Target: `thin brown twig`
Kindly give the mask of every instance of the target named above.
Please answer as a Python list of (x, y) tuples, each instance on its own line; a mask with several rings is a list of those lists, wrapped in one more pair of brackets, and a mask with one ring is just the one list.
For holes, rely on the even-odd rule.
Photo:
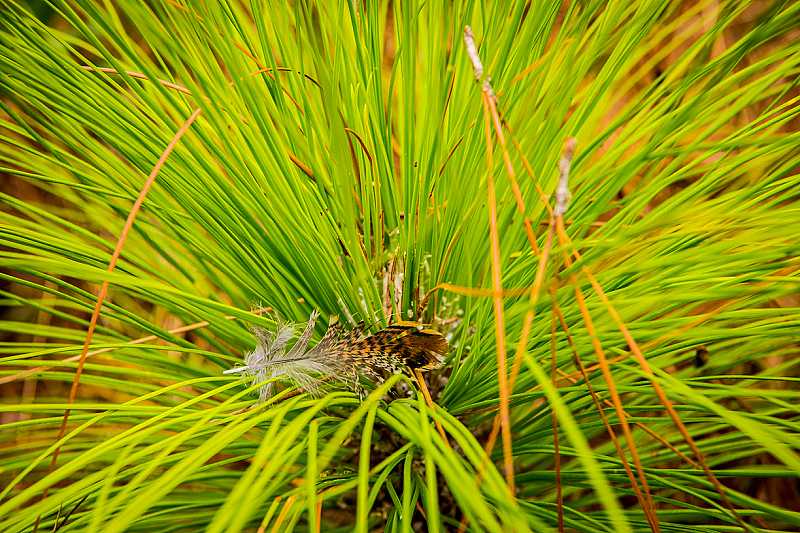
[[(275, 78), (270, 69), (266, 67), (259, 61), (257, 57), (248, 51), (242, 44), (235, 42), (233, 45), (249, 58), (256, 63), (260, 70), (254, 74), (265, 73), (274, 81)], [(300, 113), (304, 115), (304, 111), (294, 97), (290, 94), (286, 88), (281, 85), (281, 90), (289, 99)]]
[[(260, 68), (250, 74), (254, 76), (265, 73), (269, 73), (273, 80), (272, 72), (289, 72), (296, 73), (300, 74), (300, 72), (294, 69), (287, 67), (282, 67), (280, 66), (273, 69), (269, 67)], [(309, 75), (307, 74), (303, 74), (303, 77), (318, 87), (321, 87), (318, 81)]]
[[(639, 459), (637, 451), (624, 416), (619, 414), (622, 409), (621, 404), (611, 377), (607, 360), (597, 338), (593, 333), (593, 325), (574, 277), (570, 276), (570, 281), (575, 288), (576, 296), (584, 321), (592, 339), (593, 345), (598, 356), (599, 365), (607, 382), (615, 407), (623, 425), (623, 430), (645, 491), (643, 496), (639, 491), (634, 478), (631, 479), (651, 528), (656, 533), (660, 530), (654, 504)], [(564, 216), (567, 210), (571, 195), (569, 187), (569, 174), (572, 160), (576, 146), (576, 139), (569, 139), (565, 144), (562, 157), (559, 163), (559, 179), (555, 194), (555, 206), (550, 212), (551, 220), (555, 220), (555, 227), (559, 237), (559, 242), (563, 245), (563, 239), (566, 235), (564, 228)], [(536, 188), (549, 211), (550, 207), (541, 188)], [(569, 257), (565, 254), (565, 266), (570, 267)], [(625, 464), (624, 454), (619, 455)]]
[[(561, 460), (559, 442), (559, 431), (558, 418), (554, 408), (551, 413), (555, 460), (556, 497), (558, 529), (559, 533), (564, 533), (563, 494), (561, 476)], [(556, 387), (557, 360), (556, 331), (556, 318), (552, 314), (551, 319), (551, 379)]]
[[(723, 500), (744, 529), (748, 529), (739, 517), (728, 500), (721, 485), (705, 463), (700, 464), (684, 454), (648, 427), (640, 423), (635, 424), (670, 449), (681, 458), (694, 467), (704, 469)], [(677, 336), (682, 332), (687, 331), (709, 320), (720, 313), (733, 303), (733, 300), (721, 303), (711, 310), (701, 315), (693, 321), (643, 344), (642, 348), (649, 349), (659, 345), (669, 339)], [(601, 287), (588, 268), (584, 266), (582, 270), (587, 276), (598, 294), (608, 307), (610, 311), (615, 311), (611, 305)], [(512, 138), (515, 145), (530, 176), (533, 177), (533, 172), (518, 143)], [(794, 271), (791, 267), (777, 270), (774, 275), (780, 275)], [(540, 187), (536, 185), (545, 206), (549, 209), (547, 199)], [(610, 359), (610, 363), (628, 358), (627, 354)], [(617, 313), (618, 326), (626, 331), (627, 329)], [(580, 253), (576, 249), (572, 252), (577, 260), (581, 259)], [(573, 377), (565, 374), (564, 377), (569, 380), (575, 382)], [(628, 332), (632, 346), (636, 344), (633, 338)], [(593, 371), (600, 366), (595, 365), (587, 370)], [(571, 245), (571, 241), (564, 231), (564, 236)], [(613, 405), (607, 399), (603, 401), (608, 405)], [(658, 393), (659, 386), (654, 384)], [(679, 430), (683, 423), (679, 423)], [(681, 432), (685, 439), (684, 431)], [(584, 374), (584, 380), (588, 379)], [(694, 451), (695, 447), (690, 445)], [(756, 284), (759, 286), (765, 283)]]
[[(700, 465), (695, 461), (682, 452), (662, 436), (646, 425), (640, 422), (634, 422), (634, 425), (647, 433), (665, 447), (670, 449), (674, 453), (682, 460), (694, 468), (701, 469)], [(565, 379), (574, 385), (580, 381), (573, 375), (559, 370), (560, 377)], [(613, 403), (606, 399), (602, 399), (603, 403), (608, 406), (613, 408)], [(585, 370), (587, 374), (593, 371), (591, 367)], [(624, 411), (626, 417), (630, 418), (631, 415)], [(612, 363), (616, 361), (613, 359), (608, 361)]]
[[(106, 67), (97, 67), (86, 65), (81, 65), (80, 68), (87, 71), (92, 71), (119, 75), (123, 73), (133, 78), (150, 81), (149, 77), (143, 73), (134, 71), (119, 71), (115, 69)], [(188, 95), (192, 95), (191, 91), (187, 88), (176, 83), (161, 79), (153, 80), (166, 87)]]
[(373, 163), (373, 158), (366, 145), (364, 141), (358, 133), (354, 130), (346, 126), (343, 130), (356, 138), (362, 150), (367, 157), (371, 166)]

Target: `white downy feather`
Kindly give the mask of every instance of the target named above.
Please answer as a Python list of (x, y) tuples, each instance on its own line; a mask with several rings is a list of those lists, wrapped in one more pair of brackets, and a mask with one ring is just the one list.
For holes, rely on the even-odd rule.
[(313, 311), (303, 331), (291, 348), (287, 350), (287, 346), (296, 335), (296, 325), (287, 323), (278, 325), (275, 332), (259, 329), (254, 331), (258, 342), (255, 348), (245, 359), (245, 365), (226, 370), (225, 374), (241, 373), (252, 377), (254, 383), (261, 383), (259, 395), (261, 402), (271, 396), (273, 391), (273, 381), (277, 378), (289, 380), (313, 394), (319, 390), (320, 376), (328, 376), (338, 374), (339, 366), (336, 358), (330, 353), (331, 337), (327, 334), (313, 349), (308, 347), (319, 313)]

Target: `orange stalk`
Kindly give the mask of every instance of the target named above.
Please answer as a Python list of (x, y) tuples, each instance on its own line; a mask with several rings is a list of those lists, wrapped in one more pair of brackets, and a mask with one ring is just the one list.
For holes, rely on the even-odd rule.
[[(487, 184), (490, 214), (490, 234), (492, 242), (492, 260), (493, 294), (496, 323), (498, 374), (500, 394), (500, 408), (487, 444), (487, 456), (491, 453), (498, 431), (502, 432), (503, 440), (504, 464), (507, 482), (514, 494), (513, 465), (511, 442), (509, 402), (515, 380), (520, 370), (522, 358), (534, 316), (536, 303), (543, 279), (544, 271), (550, 246), (552, 242), (552, 230), (548, 237), (546, 253), (541, 255), (535, 282), (531, 292), (531, 307), (527, 314), (515, 356), (510, 381), (507, 374), (503, 316), (502, 292), (500, 266), (499, 238), (497, 234), (497, 224), (496, 203), (493, 174), (493, 158), (489, 115), (501, 147), (505, 168), (510, 180), (518, 211), (522, 214), (527, 238), (533, 252), (538, 255), (539, 250), (531, 223), (525, 212), (525, 205), (509, 153), (496, 103), (496, 96), (488, 80), (482, 82), (482, 99), (484, 111), (488, 174)], [(467, 53), (472, 64), (476, 80), (481, 81), (484, 73), (471, 28), (467, 26), (463, 32)], [(480, 468), (478, 476), (484, 472)]]
[[(509, 391), (513, 392), (516, 380), (521, 369), (521, 365), (527, 345), (527, 341), (535, 314), (535, 308), (538, 298), (543, 280), (545, 266), (551, 249), (553, 232), (549, 232), (543, 251), (540, 256), (536, 274), (533, 286), (531, 290), (531, 298), (528, 310), (523, 321), (523, 325), (512, 365), (511, 374), (509, 380)], [(500, 428), (500, 412), (495, 418), (489, 437), (486, 442), (485, 449), (487, 456), (490, 455), (494, 447)], [(484, 472), (479, 469), (479, 477)]]
[[(535, 313), (535, 309), (543, 282), (546, 265), (552, 246), (554, 231), (554, 221), (553, 212), (545, 198), (544, 202), (551, 214), (550, 221), (550, 226), (542, 253), (540, 254), (535, 277), (531, 290), (531, 298), (528, 311), (525, 316), (512, 367), (511, 375), (509, 381), (509, 391), (512, 392), (520, 370)], [(493, 449), (502, 426), (500, 412), (495, 417), (492, 428), (484, 448), (487, 458), (489, 457)], [(574, 139), (567, 139), (564, 156), (571, 160), (574, 144)], [(483, 477), (485, 463), (478, 469), (478, 479)], [(463, 531), (462, 527), (459, 531)]]
[(536, 307), (543, 282), (547, 263), (552, 246), (553, 238), (553, 230), (551, 226), (548, 232), (542, 253), (540, 254), (533, 285), (531, 289), (529, 307), (524, 319), (522, 330), (513, 362), (510, 381), (510, 388), (512, 391), (522, 365), (523, 355), (527, 347), (527, 339), (534, 319), (536, 314)]
[[(535, 309), (544, 279), (546, 266), (552, 246), (555, 223), (554, 211), (550, 207), (543, 194), (542, 199), (550, 214), (549, 227), (543, 250), (539, 257), (536, 274), (531, 289), (531, 297), (528, 310), (524, 318), (522, 330), (513, 362), (509, 386), (511, 393), (513, 389), (520, 370), (527, 344), (527, 340), (535, 317)], [(571, 138), (566, 141), (560, 165), (560, 181), (567, 180), (569, 169), (575, 146), (575, 140)], [(487, 453), (491, 453), (496, 437), (497, 424), (494, 424), (489, 440), (492, 444)], [(527, 161), (523, 158), (523, 162), (527, 165)]]
[(477, 297), (498, 297), (505, 298), (521, 296), (527, 293), (530, 289), (525, 287), (515, 288), (508, 288), (497, 291), (487, 288), (461, 286), (449, 283), (441, 283), (429, 290), (424, 299), (426, 299), (435, 291), (441, 289), (466, 296)]
[[(131, 208), (108, 265), (107, 272), (111, 273), (115, 268), (123, 247), (137, 215), (162, 166), (181, 138), (202, 111), (198, 107), (177, 131), (157, 162), (144, 184), (137, 199)], [(107, 279), (102, 283), (87, 331), (68, 398), (67, 405), (73, 404), (76, 398), (81, 376), (103, 303), (108, 291), (109, 283)], [(71, 409), (68, 406), (65, 410), (56, 440), (60, 440), (64, 437)], [(61, 447), (60, 445), (55, 448), (48, 471), (52, 471), (56, 465)], [(34, 524), (33, 531), (37, 532), (41, 516), (38, 516)], [(42, 499), (46, 498), (49, 489), (45, 488), (42, 495)]]
[(527, 238), (530, 245), (535, 254), (539, 254), (539, 250), (530, 219), (525, 215), (526, 208), (513, 166), (502, 129), (501, 121), (499, 115), (496, 105), (497, 99), (495, 93), (489, 93), (487, 96), (487, 101), (497, 137), (502, 149), (503, 158), (505, 167), (510, 180), (518, 211), (523, 218)]

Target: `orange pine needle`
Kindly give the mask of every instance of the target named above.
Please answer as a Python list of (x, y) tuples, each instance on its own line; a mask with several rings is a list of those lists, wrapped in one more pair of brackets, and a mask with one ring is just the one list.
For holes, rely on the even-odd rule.
[[(161, 79), (156, 79), (157, 82), (167, 88), (175, 90), (184, 94), (191, 95), (191, 91), (187, 88), (181, 85)], [(92, 71), (113, 74), (122, 74), (122, 73), (113, 68), (105, 67), (95, 67), (87, 65), (82, 65), (80, 68), (87, 71)], [(149, 80), (150, 78), (143, 73), (134, 71), (124, 71), (124, 74), (136, 79)]]
[(519, 185), (516, 179), (516, 174), (510, 156), (502, 129), (502, 125), (496, 105), (497, 99), (495, 94), (487, 94), (487, 101), (497, 137), (502, 149), (503, 158), (505, 167), (512, 186), (512, 191), (515, 198), (517, 209), (522, 216), (528, 241), (534, 253), (538, 255), (539, 251), (535, 236), (530, 219), (525, 215), (526, 208)]
[[(648, 483), (646, 479), (637, 448), (634, 441), (630, 427), (624, 413), (620, 397), (604, 351), (595, 330), (593, 322), (586, 305), (584, 296), (574, 275), (570, 275), (569, 279), (574, 288), (574, 294), (595, 352), (605, 381), (621, 426), (622, 426), (624, 436), (642, 486), (645, 499), (642, 503), (647, 512), (653, 512), (651, 526), (655, 532), (661, 531), (653, 511), (654, 506)], [(567, 247), (566, 233), (563, 224), (563, 217), (558, 216), (556, 221), (560, 245)], [(565, 249), (564, 260), (567, 267), (572, 266), (572, 261)]]
[(511, 495), (515, 494), (515, 485), (510, 425), (510, 412), (509, 403), (510, 399), (506, 358), (505, 333), (503, 307), (503, 299), (498, 295), (502, 290), (502, 280), (499, 235), (497, 224), (497, 214), (496, 195), (493, 174), (493, 162), (490, 125), (489, 120), (488, 97), (485, 91), (483, 97), (485, 124), (485, 132), (487, 143), (487, 191), (491, 247), (492, 285), (495, 293), (493, 300), (495, 315), (498, 379), (500, 398), (500, 412), (503, 447), (505, 476)]
[(271, 530), (271, 533), (278, 533), (283, 530), (279, 528), (288, 515), (290, 509), (297, 497), (293, 495), (288, 497), (283, 506)]
[[(157, 162), (144, 184), (137, 199), (129, 212), (126, 222), (120, 235), (106, 272), (112, 273), (115, 268), (125, 242), (143, 202), (167, 158), (182, 137), (202, 111), (198, 107), (177, 131)], [(109, 288), (109, 283), (107, 280), (102, 283), (88, 328), (67, 402), (68, 406), (74, 403), (76, 398), (81, 376), (102, 306)], [(64, 413), (56, 440), (61, 440), (65, 434), (70, 412), (69, 406)], [(54, 450), (48, 471), (52, 472), (57, 463), (61, 448), (59, 444)], [(34, 524), (33, 531), (37, 533), (40, 522), (41, 516), (38, 516)], [(46, 499), (49, 488), (45, 488), (42, 494), (42, 500)]]
[[(491, 111), (490, 104), (493, 92), (487, 79), (482, 82), (482, 100), (484, 115), (484, 130), (486, 143), (487, 181), (487, 195), (489, 214), (489, 224), (491, 247), (491, 256), (493, 299), (495, 318), (496, 349), (498, 376), (500, 428), (502, 434), (505, 477), (512, 497), (516, 494), (514, 474), (509, 401), (510, 397), (506, 359), (505, 333), (503, 309), (501, 273), (501, 262), (497, 216), (496, 196), (493, 172), (494, 166), (490, 118)], [(477, 48), (471, 28), (467, 25), (464, 29), (464, 41), (468, 56), (472, 64), (476, 80), (480, 81), (483, 77), (483, 66), (477, 52)]]
[[(434, 409), (434, 405), (428, 388), (421, 370), (417, 368), (418, 369), (414, 369), (414, 373), (428, 407), (433, 411)], [(449, 447), (449, 442), (443, 427), (439, 421), (434, 418), (434, 422), (445, 444)]]
[[(144, 184), (137, 199), (132, 207), (119, 237), (108, 266), (107, 272), (113, 272), (137, 215), (149, 191), (166, 160), (181, 138), (200, 114), (201, 110), (197, 108), (177, 131), (157, 162)], [(67, 402), (69, 406), (75, 401), (81, 376), (103, 303), (108, 291), (109, 283), (106, 279), (102, 284), (88, 328)], [(70, 408), (66, 408), (57, 437), (58, 441), (64, 436), (70, 412)], [(60, 450), (60, 446), (54, 450), (51, 465), (51, 469), (55, 466)]]
[[(553, 316), (558, 318), (560, 324), (567, 337), (568, 344), (572, 352), (574, 362), (579, 369), (596, 409), (611, 440), (636, 496), (649, 523), (657, 523), (657, 518), (652, 514), (649, 506), (645, 504), (645, 500), (635, 476), (631, 469), (624, 452), (617, 438), (616, 433), (609, 422), (602, 405), (599, 397), (589, 379), (587, 370), (580, 357), (571, 334), (555, 297), (553, 290)], [(604, 401), (613, 408), (614, 403)]]
[[(692, 451), (707, 477), (714, 486), (724, 504), (744, 530), (749, 529), (735, 510), (722, 485), (708, 465), (702, 453), (659, 383), (654, 378), (654, 373), (639, 347), (619, 314), (611, 303), (601, 286), (591, 272), (586, 267), (582, 267), (582, 272), (586, 275), (595, 291), (608, 310), (631, 350), (644, 372), (648, 375), (652, 386), (661, 403), (665, 408), (676, 427)], [(580, 260), (580, 254), (575, 250), (576, 257)], [(564, 231), (562, 226), (558, 232)]]

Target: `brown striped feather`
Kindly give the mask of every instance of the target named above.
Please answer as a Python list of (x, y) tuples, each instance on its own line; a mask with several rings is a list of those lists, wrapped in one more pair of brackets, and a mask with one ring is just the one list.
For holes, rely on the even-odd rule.
[(368, 365), (372, 364), (386, 370), (399, 370), (404, 366), (413, 369), (431, 369), (440, 366), (449, 349), (446, 339), (437, 331), (425, 328), (422, 324), (410, 322), (402, 322), (393, 324), (373, 334), (354, 342), (349, 339), (344, 339), (342, 348), (345, 356), (363, 360), (364, 364)]

